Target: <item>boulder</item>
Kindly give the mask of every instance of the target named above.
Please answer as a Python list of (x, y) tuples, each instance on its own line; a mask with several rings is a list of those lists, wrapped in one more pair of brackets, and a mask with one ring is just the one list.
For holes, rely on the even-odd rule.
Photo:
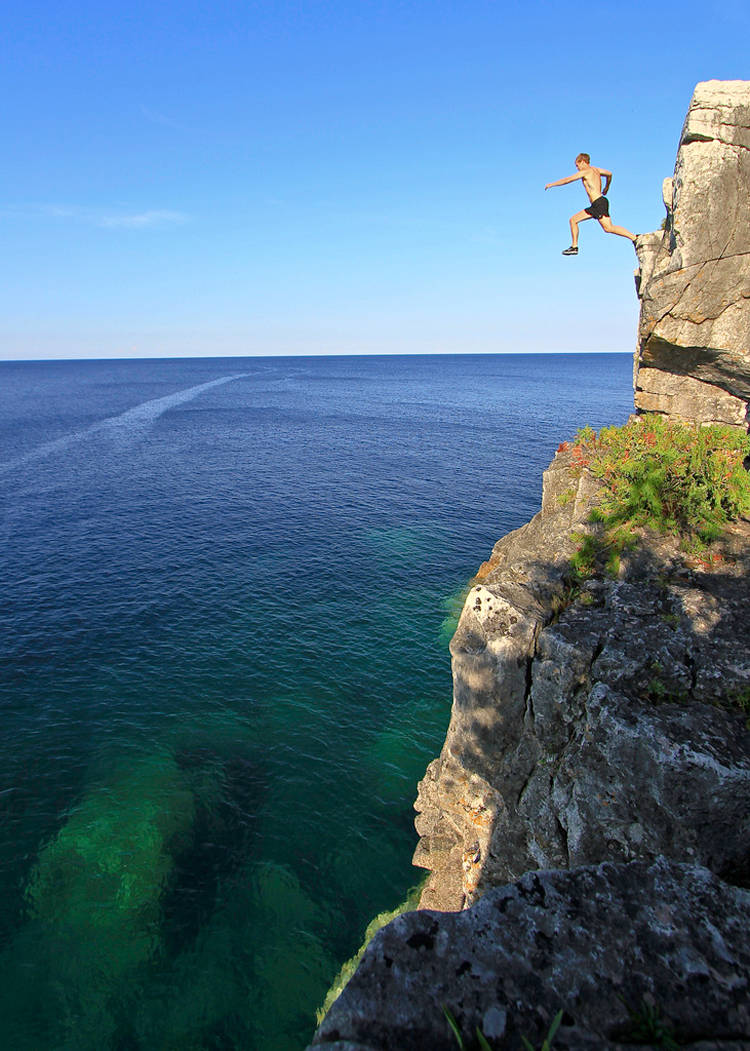
[(750, 1045), (750, 892), (727, 885), (702, 867), (669, 863), (662, 859), (652, 863), (605, 864), (573, 870), (529, 873), (516, 883), (489, 891), (475, 907), (457, 914), (424, 911), (405, 914), (380, 931), (368, 948), (359, 969), (326, 1016), (310, 1047), (339, 1051), (456, 1051), (458, 1044), (443, 1012), (446, 1006), (456, 1021), (467, 1049), (477, 1048), (476, 1027), (494, 1047), (515, 1051), (525, 1038), (539, 1048), (558, 1012), (563, 1015), (552, 1045), (556, 1051), (623, 1051), (634, 1044), (668, 1047), (667, 1038), (695, 1050), (737, 1051)]

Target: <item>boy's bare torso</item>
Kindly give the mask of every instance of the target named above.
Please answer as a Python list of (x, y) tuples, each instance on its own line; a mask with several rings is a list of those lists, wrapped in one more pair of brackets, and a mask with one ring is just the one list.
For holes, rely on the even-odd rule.
[(581, 174), (583, 185), (591, 203), (602, 195), (602, 175), (600, 169), (590, 165), (581, 169)]

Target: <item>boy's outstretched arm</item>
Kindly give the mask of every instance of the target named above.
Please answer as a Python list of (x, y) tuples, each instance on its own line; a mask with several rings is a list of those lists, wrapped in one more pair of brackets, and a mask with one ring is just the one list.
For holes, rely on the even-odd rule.
[(560, 186), (571, 183), (583, 177), (582, 172), (577, 172), (577, 173), (551, 183), (545, 184), (545, 191), (552, 187)]
[(599, 175), (605, 177), (605, 184), (602, 190), (602, 195), (606, 196), (610, 185), (612, 180), (612, 172), (605, 169), (598, 168)]

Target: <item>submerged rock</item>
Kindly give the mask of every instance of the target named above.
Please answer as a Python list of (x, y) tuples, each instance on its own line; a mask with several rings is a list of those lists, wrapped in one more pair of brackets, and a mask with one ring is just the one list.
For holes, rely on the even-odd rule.
[(471, 909), (455, 915), (425, 911), (403, 915), (375, 936), (357, 972), (323, 1022), (311, 1046), (346, 1051), (455, 1051), (457, 1044), (442, 1009), (450, 1009), (469, 1048), (476, 1048), (476, 1027), (496, 1048), (521, 1049), (523, 1036), (539, 1047), (558, 1011), (564, 1012), (552, 1046), (556, 1049), (611, 1051), (633, 1045), (672, 1046), (655, 1040), (659, 1032), (687, 1047), (728, 1051), (747, 1047), (750, 1040), (750, 893), (723, 883), (704, 868), (660, 860), (527, 874), (517, 883), (490, 891)]

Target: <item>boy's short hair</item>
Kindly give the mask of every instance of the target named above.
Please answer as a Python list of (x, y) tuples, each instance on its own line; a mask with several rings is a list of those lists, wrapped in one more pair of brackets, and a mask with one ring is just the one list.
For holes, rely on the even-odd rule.
[(587, 164), (590, 164), (590, 155), (587, 153), (579, 153), (575, 160), (576, 164), (579, 161), (583, 161)]

